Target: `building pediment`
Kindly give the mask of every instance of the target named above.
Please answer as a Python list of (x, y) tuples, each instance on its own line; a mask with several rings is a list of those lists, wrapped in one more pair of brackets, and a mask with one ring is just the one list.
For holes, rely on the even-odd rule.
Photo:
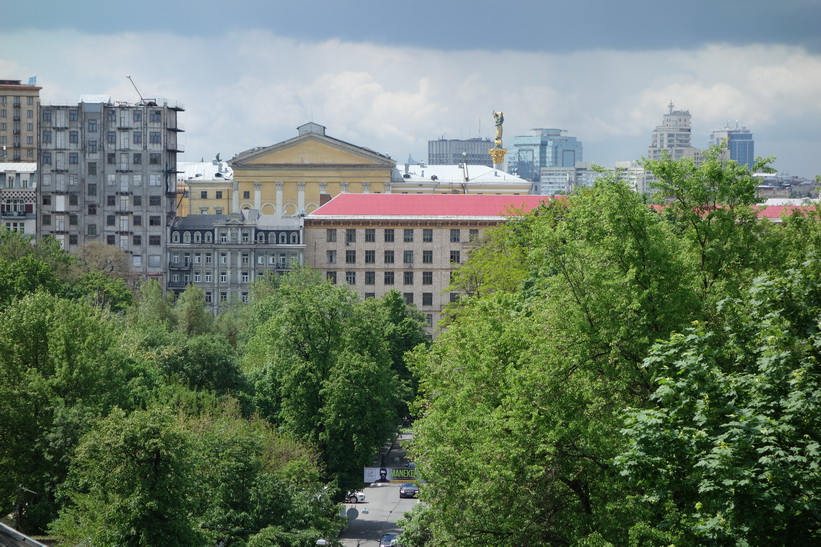
[(240, 154), (228, 162), (234, 170), (254, 169), (303, 168), (310, 166), (315, 168), (330, 167), (355, 167), (360, 168), (391, 169), (395, 167), (395, 162), (390, 158), (366, 148), (360, 147), (325, 135), (318, 132), (304, 132), (297, 137), (268, 147), (254, 149)]

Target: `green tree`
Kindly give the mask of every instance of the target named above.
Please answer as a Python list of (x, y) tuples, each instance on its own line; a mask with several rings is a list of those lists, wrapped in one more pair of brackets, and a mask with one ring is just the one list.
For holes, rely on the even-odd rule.
[(169, 412), (156, 409), (138, 410), (128, 414), (116, 408), (81, 439), (67, 480), (61, 488), (61, 495), (68, 501), (50, 528), (55, 535), (73, 542), (90, 542), (95, 545), (202, 545), (204, 539), (192, 519), (196, 484), (190, 443)]
[(213, 325), (213, 316), (210, 310), (206, 306), (205, 293), (202, 289), (192, 285), (188, 285), (178, 298), (176, 303), (173, 308), (172, 314), (175, 320), (176, 328), (188, 336), (200, 335), (210, 333)]
[(760, 277), (742, 298), (725, 300), (720, 304), (721, 325), (710, 329), (701, 323), (656, 345), (644, 366), (654, 371), (656, 389), (651, 408), (630, 410), (624, 433), (630, 444), (618, 460), (624, 473), (638, 488), (637, 501), (651, 512), (647, 525), (679, 534), (686, 544), (712, 543), (746, 545), (791, 544), (806, 545), (821, 542), (821, 404), (818, 399), (821, 387), (819, 320), (821, 316), (821, 269), (815, 260), (779, 275)]
[(134, 321), (146, 325), (164, 325), (168, 330), (175, 326), (175, 318), (170, 295), (165, 295), (161, 286), (156, 280), (151, 279), (141, 284), (138, 294), (137, 305), (134, 311)]

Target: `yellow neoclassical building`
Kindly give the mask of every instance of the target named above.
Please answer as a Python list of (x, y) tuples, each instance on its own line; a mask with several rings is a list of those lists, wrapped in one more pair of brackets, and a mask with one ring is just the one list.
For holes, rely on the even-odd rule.
[(239, 154), (228, 162), (233, 171), (233, 189), (231, 199), (231, 213), (246, 209), (258, 210), (262, 216), (281, 223), (297, 222), (334, 196), (344, 193), (391, 193), (391, 173), (396, 169), (396, 162), (386, 155), (327, 136), (324, 126), (312, 122), (300, 126), (296, 137), (271, 146), (252, 149)]

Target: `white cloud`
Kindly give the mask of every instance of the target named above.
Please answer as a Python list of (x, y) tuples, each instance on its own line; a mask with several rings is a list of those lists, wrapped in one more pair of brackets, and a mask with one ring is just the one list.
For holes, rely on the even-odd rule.
[[(220, 154), (225, 158), (251, 147), (269, 145), (296, 135), (295, 127), (310, 120), (327, 126), (329, 135), (388, 154), (401, 161), (409, 154), (425, 160), (428, 138), (493, 137), (492, 110), (505, 110), (505, 140), (534, 127), (558, 127), (583, 141), (587, 160), (608, 164), (619, 159), (635, 159), (645, 154), (652, 129), (659, 124), (670, 100), (693, 115), (695, 146), (706, 146), (708, 131), (737, 120), (755, 132), (758, 153), (779, 155), (778, 167), (809, 176), (821, 172), (821, 160), (809, 151), (821, 149), (821, 57), (795, 47), (710, 45), (696, 50), (620, 51), (594, 50), (563, 54), (504, 51), (450, 51), (393, 47), (338, 41), (300, 42), (263, 31), (232, 31), (223, 35), (188, 36), (159, 33), (135, 33), (95, 36), (66, 31), (55, 32), (19, 31), (0, 36), (0, 70), (6, 79), (38, 75), (44, 102), (75, 102), (82, 93), (106, 93), (116, 100), (136, 100), (136, 93), (125, 76), (132, 75), (144, 96), (160, 95), (186, 104), (186, 160)], [(23, 42), (37, 45), (29, 50), (13, 46)]]

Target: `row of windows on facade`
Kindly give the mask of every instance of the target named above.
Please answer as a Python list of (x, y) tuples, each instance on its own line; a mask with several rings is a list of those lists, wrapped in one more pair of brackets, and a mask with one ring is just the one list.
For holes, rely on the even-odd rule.
[[(78, 226), (78, 214), (70, 214), (66, 215), (45, 213), (41, 217), (41, 225), (45, 227), (53, 227), (53, 231), (66, 231), (66, 216), (68, 219), (68, 226)], [(106, 226), (111, 227), (118, 227), (118, 231), (130, 231), (130, 226), (137, 227), (143, 227), (143, 219), (141, 215), (133, 215), (129, 223), (129, 217), (121, 216), (118, 224), (116, 215), (106, 215)], [(153, 226), (157, 227), (162, 226), (161, 216), (155, 215), (149, 215), (148, 226)], [(86, 223), (86, 233), (89, 235), (97, 235), (98, 228), (96, 223)], [(154, 243), (154, 237), (160, 236), (150, 236), (152, 242), (151, 245), (160, 245), (159, 239)], [(139, 245), (138, 241), (141, 235), (134, 235), (135, 245)]]
[[(133, 123), (137, 123), (142, 121), (143, 109), (106, 109), (106, 121), (114, 123), (119, 123), (123, 128), (129, 124), (129, 120)], [(45, 122), (53, 122), (57, 125), (62, 126), (65, 122), (65, 109), (55, 109), (53, 114), (51, 108), (42, 108), (42, 120)], [(148, 122), (162, 122), (162, 110), (150, 110)], [(79, 121), (79, 109), (72, 108), (68, 110), (68, 121)], [(96, 132), (98, 120), (93, 118), (87, 121), (88, 132)], [(118, 119), (117, 113), (121, 114)]]
[[(264, 252), (255, 253), (256, 261), (258, 265), (263, 265), (267, 262), (271, 266), (277, 266), (281, 268), (289, 267), (290, 264), (299, 262), (298, 255), (294, 253), (272, 252), (266, 255)], [(182, 264), (186, 266), (203, 264), (208, 265), (213, 264), (214, 252), (194, 253), (193, 256), (189, 253), (181, 254), (177, 252), (171, 254), (171, 264)], [(229, 254), (222, 251), (219, 255), (219, 264), (226, 265), (231, 262)], [(240, 263), (243, 265), (249, 265), (251, 261), (249, 252), (240, 254)]]
[[(105, 242), (109, 245), (118, 245), (119, 248), (125, 251), (129, 251), (129, 236), (120, 236), (119, 245), (115, 235), (108, 235)], [(161, 247), (161, 237), (157, 235), (153, 235), (148, 238), (150, 246)], [(68, 245), (78, 245), (78, 234), (68, 234)], [(142, 237), (138, 235), (134, 235), (131, 244), (135, 247), (142, 247)], [(97, 232), (95, 225), (89, 225), (87, 235), (96, 236)], [(136, 267), (142, 266), (139, 257), (133, 257), (138, 259), (132, 264)], [(57, 226), (56, 231), (66, 231), (58, 226)], [(159, 262), (156, 264), (151, 264), (152, 267), (159, 267)], [(61, 235), (58, 234), (55, 236), (62, 239)]]
[[(111, 207), (118, 207), (121, 212), (130, 212), (133, 208), (142, 207), (143, 203), (143, 196), (137, 195), (133, 196), (119, 195), (106, 195), (106, 206)], [(65, 209), (67, 195), (68, 199), (68, 206), (79, 206), (79, 195), (76, 193), (69, 193), (65, 196), (59, 195), (46, 194), (42, 196), (42, 205), (47, 208), (53, 204), (58, 211)], [(162, 196), (158, 195), (149, 195), (147, 203), (151, 207), (162, 207)], [(87, 215), (96, 215), (98, 205), (95, 203), (87, 203)]]
[[(364, 264), (376, 264), (376, 250), (364, 250)], [(357, 264), (357, 251), (353, 250), (345, 250), (345, 264)], [(383, 264), (395, 264), (395, 250), (385, 250), (383, 253)], [(433, 250), (422, 250), (422, 264), (433, 264), (434, 260)], [(413, 264), (415, 255), (414, 250), (403, 250), (402, 255), (404, 264)], [(337, 250), (326, 250), (326, 260), (328, 264), (337, 264)], [(450, 250), (450, 263), (461, 263), (461, 250)]]
[[(105, 185), (112, 188), (117, 187), (119, 192), (129, 192), (133, 189), (142, 189), (145, 181), (147, 181), (149, 187), (160, 187), (162, 183), (162, 176), (158, 173), (150, 173), (148, 177), (144, 178), (141, 174), (119, 174), (119, 185), (117, 184), (118, 178), (118, 174), (106, 174)], [(45, 191), (52, 191), (52, 185), (55, 192), (65, 192), (71, 187), (79, 186), (82, 181), (79, 174), (71, 173), (46, 173), (41, 175), (41, 182), (40, 187)], [(88, 195), (96, 195), (97, 189), (97, 183), (85, 181)], [(96, 166), (93, 173), (89, 172), (88, 175), (96, 175)]]
[[(22, 99), (22, 96), (5, 95), (0, 97), (0, 105), (8, 105), (8, 98), (10, 97), (12, 98), (13, 106), (16, 108), (20, 107)], [(34, 96), (26, 96), (26, 105), (34, 105)]]
[[(233, 242), (245, 244), (249, 244), (253, 241), (260, 244), (300, 244), (299, 231), (291, 231), (269, 232), (259, 231), (254, 239), (252, 239), (250, 230), (240, 230), (238, 239), (234, 231), (219, 230), (219, 242), (223, 244)], [(192, 233), (188, 231), (183, 232), (175, 231), (171, 235), (173, 243), (192, 243)], [(209, 231), (202, 232), (196, 230), (193, 234), (193, 243), (212, 243), (212, 233)]]
[[(433, 306), (433, 292), (423, 292), (421, 302), (422, 306)], [(345, 282), (351, 285), (355, 285), (356, 281), (356, 272), (345, 272)], [(334, 284), (338, 283), (337, 272), (331, 271), (326, 272), (326, 278), (330, 283)], [(414, 302), (413, 292), (405, 292), (404, 295), (406, 303), (413, 304)], [(458, 301), (458, 293), (452, 292), (449, 294), (450, 302), (454, 302)], [(375, 297), (375, 293), (364, 292), (365, 298)], [(389, 286), (394, 285), (393, 276), (390, 276), (390, 282), (383, 283)], [(387, 281), (387, 274), (391, 274), (394, 272), (385, 272)], [(374, 283), (365, 283), (373, 285)]]
[[(64, 170), (66, 165), (79, 165), (79, 152), (69, 152), (67, 155), (62, 152), (56, 152), (53, 157), (51, 152), (45, 151), (41, 153), (41, 162), (45, 165), (55, 165), (54, 169)], [(130, 153), (120, 153), (119, 163), (116, 153), (107, 153), (105, 162), (109, 165), (116, 165), (118, 170), (124, 171), (129, 170), (131, 166), (139, 165), (143, 165), (143, 153), (133, 153), (129, 161)], [(148, 165), (162, 165), (162, 153), (158, 152), (153, 152), (148, 154)], [(97, 173), (97, 162), (87, 162), (87, 173), (92, 175)], [(96, 148), (90, 153), (96, 153)]]
[[(396, 272), (392, 271), (382, 271), (383, 285), (392, 286), (396, 284), (397, 279)], [(376, 285), (377, 272), (373, 271), (364, 271), (364, 285)], [(414, 271), (404, 271), (402, 274), (403, 285), (414, 285), (416, 277)], [(422, 281), (422, 285), (433, 285), (433, 271), (423, 271), (421, 277)], [(351, 285), (355, 285), (357, 281), (357, 271), (346, 271), (344, 274), (346, 282)], [(337, 280), (337, 272), (329, 270), (326, 274), (327, 278), (335, 284)]]
[[(20, 104), (15, 104), (12, 114), (13, 119), (19, 121), (21, 118), (21, 111), (19, 110)], [(33, 109), (26, 109), (26, 118), (30, 119), (34, 119), (34, 113)], [(6, 108), (0, 108), (0, 118), (8, 118), (8, 113)]]
[[(355, 243), (357, 240), (357, 229), (353, 228), (344, 229), (345, 243)], [(395, 242), (396, 233), (398, 230), (390, 228), (383, 230), (383, 242)], [(402, 234), (403, 242), (413, 242), (416, 230), (408, 228), (402, 230)], [(364, 229), (364, 242), (376, 242), (376, 229)], [(433, 229), (426, 228), (422, 230), (422, 242), (433, 243)], [(326, 229), (326, 242), (337, 242), (337, 229)], [(450, 242), (461, 242), (461, 229), (450, 229)], [(469, 236), (471, 241), (475, 241), (478, 237), (479, 233), (479, 229), (469, 229)]]
[[(41, 135), (41, 145), (55, 145), (47, 147), (56, 149), (67, 148), (78, 148), (80, 144), (80, 132), (77, 130), (53, 130), (42, 130)], [(128, 131), (107, 131), (104, 140), (105, 144), (112, 145), (121, 149), (127, 149), (134, 145), (143, 145), (143, 131)], [(148, 144), (162, 144), (162, 131), (148, 131)], [(89, 153), (96, 153), (98, 149), (98, 143), (97, 139), (89, 139), (86, 143), (86, 151)]]

